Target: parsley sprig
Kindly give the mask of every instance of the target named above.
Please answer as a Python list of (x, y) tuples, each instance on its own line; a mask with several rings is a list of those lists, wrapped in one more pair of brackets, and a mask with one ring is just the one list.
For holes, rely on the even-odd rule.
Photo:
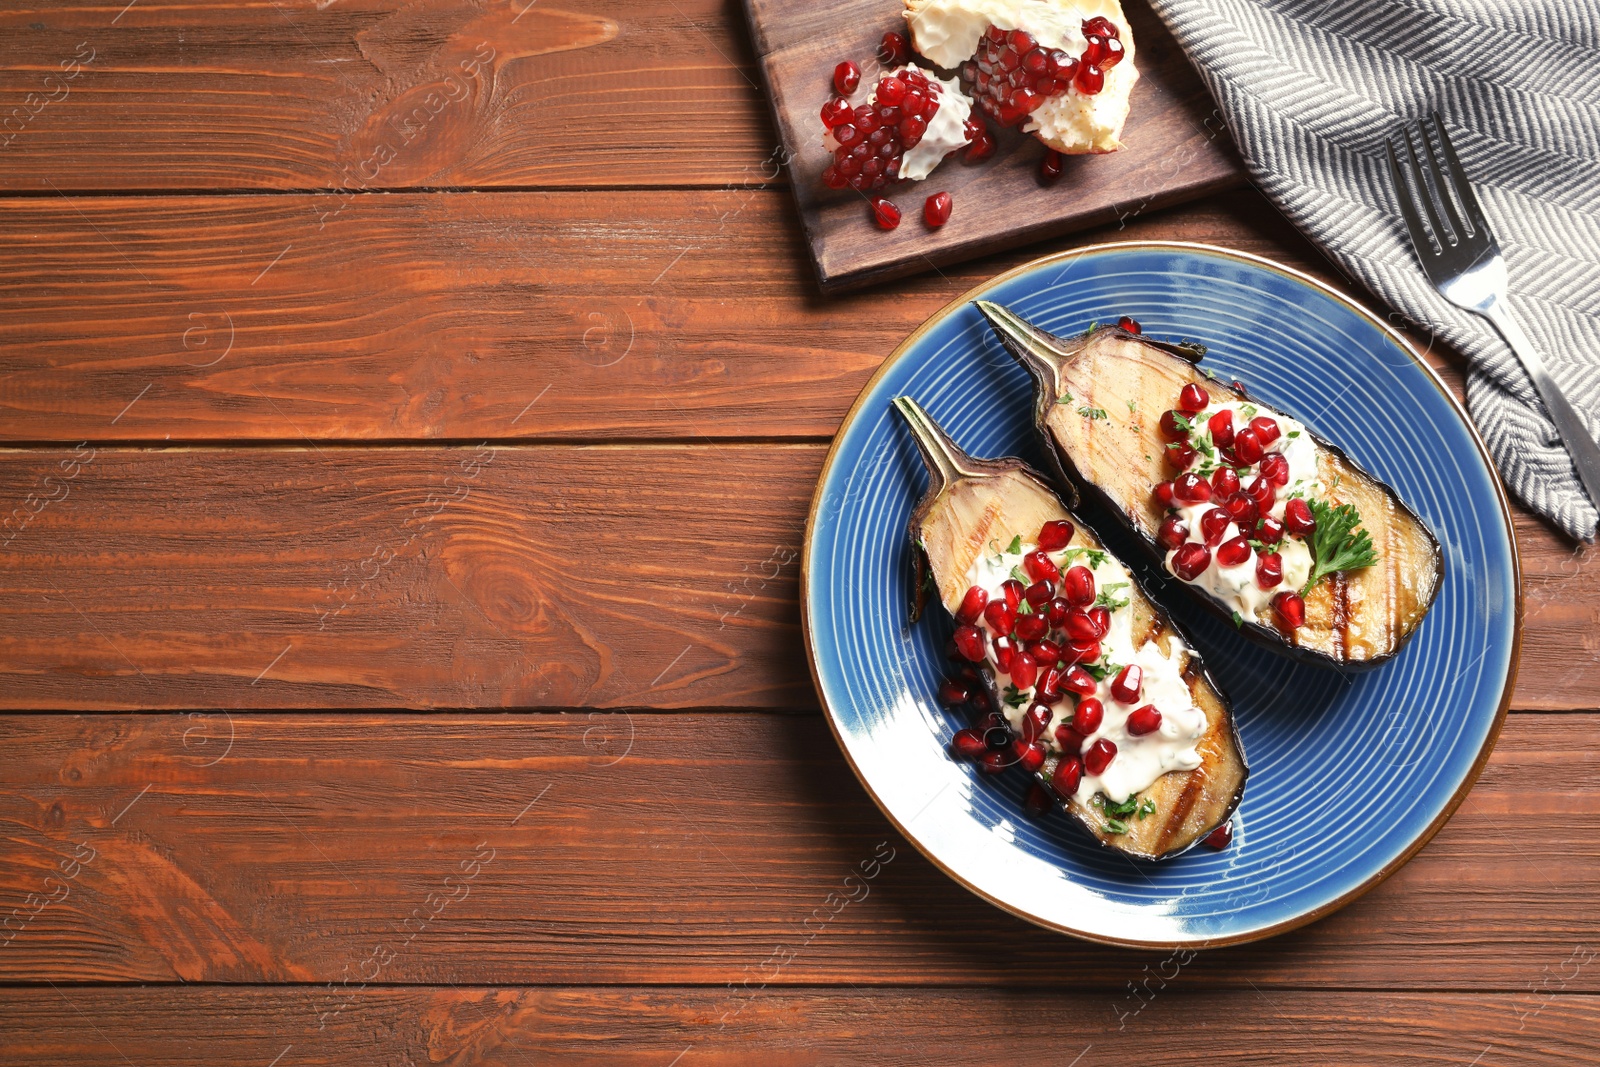
[(1306, 539), (1314, 561), (1309, 576), (1301, 591), (1302, 596), (1306, 595), (1321, 578), (1334, 573), (1364, 568), (1376, 564), (1378, 557), (1369, 534), (1361, 525), (1362, 519), (1354, 505), (1347, 503), (1336, 505), (1309, 497), (1307, 501), (1317, 527)]

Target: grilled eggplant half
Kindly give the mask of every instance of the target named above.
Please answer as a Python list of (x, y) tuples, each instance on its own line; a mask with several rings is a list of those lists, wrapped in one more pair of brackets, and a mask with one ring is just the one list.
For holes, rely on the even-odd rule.
[[(1302, 661), (1337, 668), (1367, 668), (1390, 660), (1416, 630), (1436, 597), (1444, 558), (1433, 532), (1392, 490), (1308, 427), (1251, 399), (1238, 383), (1225, 384), (1195, 367), (1204, 350), (1151, 340), (1121, 327), (1099, 327), (1072, 338), (1057, 338), (993, 302), (976, 302), (1008, 351), (1028, 370), (1036, 385), (1035, 425), (1065, 487), (1076, 504), (1078, 489), (1133, 533), (1154, 559), (1211, 609), (1234, 622), (1250, 638)], [(1208, 511), (1232, 511), (1230, 525)]]
[(970, 666), (964, 676), (982, 679), (979, 713), (1005, 715), (1004, 729), (994, 719), (958, 733), (951, 751), (995, 772), (1015, 763), (1034, 773), (1078, 821), (1105, 846), (1142, 859), (1161, 859), (1185, 850), (1227, 823), (1240, 800), (1248, 772), (1229, 703), (1182, 634), (1084, 524), (1067, 510), (1047, 482), (1018, 459), (977, 460), (956, 446), (912, 399), (902, 396), (893, 403), (910, 427), (928, 472), (930, 485), (914, 510), (909, 529), (919, 563), (918, 591), (934, 592), (958, 624), (954, 644)]

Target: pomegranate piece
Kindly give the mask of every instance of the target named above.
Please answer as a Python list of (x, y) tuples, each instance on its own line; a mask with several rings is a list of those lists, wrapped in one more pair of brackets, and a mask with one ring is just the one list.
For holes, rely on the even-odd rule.
[(1037, 678), (1038, 665), (1031, 655), (1026, 652), (1018, 652), (1012, 658), (1011, 668), (1009, 672), (1012, 682), (1019, 690), (1032, 688)]
[(1120, 671), (1110, 687), (1112, 696), (1121, 703), (1130, 704), (1138, 700), (1142, 686), (1142, 669), (1136, 664), (1129, 664)]
[(994, 154), (996, 143), (992, 135), (985, 129), (980, 129), (971, 139), (964, 153), (964, 161), (968, 164), (980, 163)]
[[(879, 228), (885, 230), (893, 230), (899, 225), (901, 218), (901, 212), (895, 204), (886, 198), (879, 197), (872, 200), (871, 205), (874, 219)], [(868, 160), (869, 164), (877, 160)]]
[(1158, 544), (1166, 551), (1171, 551), (1177, 548), (1187, 540), (1189, 535), (1189, 528), (1177, 513), (1166, 517), (1159, 528), (1156, 539)]
[(1046, 186), (1053, 185), (1061, 176), (1063, 164), (1063, 157), (1060, 153), (1052, 149), (1046, 149), (1039, 166), (1039, 182)]
[(1048, 552), (1058, 551), (1066, 547), (1071, 541), (1075, 533), (1075, 528), (1071, 522), (1064, 520), (1055, 520), (1044, 523), (1038, 534), (1037, 543), (1039, 549)]
[(1153, 490), (1153, 497), (1164, 507), (1172, 507), (1174, 500), (1174, 486), (1171, 480), (1158, 483)]
[(1102, 649), (1099, 641), (1090, 643), (1078, 642), (1070, 642), (1063, 647), (1062, 662), (1069, 664), (1084, 663), (1094, 663), (1102, 657)]
[(1117, 748), (1115, 744), (1106, 738), (1101, 738), (1092, 744), (1083, 757), (1084, 768), (1089, 774), (1100, 775), (1105, 771), (1117, 754)]
[(1181, 580), (1193, 582), (1209, 567), (1212, 552), (1204, 545), (1196, 542), (1189, 542), (1178, 548), (1171, 558), (1172, 570)]
[(953, 708), (966, 703), (971, 697), (971, 690), (966, 683), (960, 680), (947, 678), (940, 684), (937, 695), (938, 702), (946, 708)]
[(1024, 598), (1036, 611), (1044, 607), (1055, 596), (1055, 586), (1050, 580), (1042, 580), (1032, 584), (1025, 589), (1023, 594)]
[(1258, 519), (1260, 512), (1259, 504), (1251, 495), (1241, 489), (1222, 501), (1222, 506), (1233, 520), (1240, 525), (1241, 529), (1246, 529)]
[(1259, 469), (1261, 476), (1267, 478), (1274, 486), (1281, 487), (1288, 483), (1290, 475), (1288, 460), (1282, 453), (1269, 453), (1262, 458)]
[(1076, 755), (1063, 758), (1058, 764), (1052, 776), (1051, 787), (1058, 797), (1066, 801), (1075, 795), (1081, 782), (1083, 767), (1082, 761)]
[(1251, 428), (1246, 428), (1236, 433), (1231, 447), (1235, 456), (1242, 465), (1251, 466), (1259, 462), (1264, 454), (1264, 447), (1258, 434)]
[(994, 639), (994, 659), (997, 666), (1002, 672), (1009, 673), (1015, 656), (1018, 650), (1018, 642), (1010, 636), (1002, 636)]
[(1212, 496), (1211, 485), (1200, 475), (1193, 472), (1186, 472), (1174, 480), (1173, 491), (1176, 500), (1186, 503), (1202, 503), (1210, 500)]
[(982, 613), (989, 599), (986, 591), (977, 585), (969, 587), (956, 613), (957, 621), (962, 624), (974, 624)]
[[(950, 218), (953, 202), (950, 192), (940, 191), (926, 198), (924, 209), (924, 221), (931, 228), (941, 228)], [(922, 119), (910, 118), (902, 121), (902, 134), (906, 123), (922, 123)]]
[(1025, 588), (1022, 582), (1015, 579), (1007, 579), (1001, 586), (1004, 601), (1013, 611), (1017, 610), (1020, 606)]
[(1042, 768), (1046, 755), (1044, 747), (1037, 743), (1025, 743), (1019, 740), (1013, 743), (1012, 753), (1017, 763), (1024, 770), (1030, 773), (1036, 772)]
[(956, 646), (962, 656), (971, 662), (982, 662), (985, 657), (985, 640), (983, 634), (976, 627), (969, 625), (964, 625), (956, 628), (953, 637)]
[(1062, 685), (1064, 689), (1082, 696), (1093, 696), (1097, 691), (1097, 684), (1092, 676), (1080, 666), (1071, 666), (1064, 672)]
[(1208, 392), (1197, 383), (1192, 382), (1185, 385), (1180, 392), (1179, 407), (1187, 415), (1194, 415), (1204, 410), (1209, 404), (1210, 398)]
[(1097, 95), (1104, 89), (1104, 70), (1099, 66), (1085, 61), (1079, 66), (1073, 84), (1083, 95)]
[(1218, 826), (1203, 839), (1203, 843), (1208, 847), (1219, 851), (1227, 848), (1231, 842), (1233, 835), (1232, 820)]
[(1061, 578), (1061, 591), (1063, 596), (1072, 607), (1086, 608), (1092, 604), (1096, 596), (1095, 580), (1091, 571), (1079, 564), (1069, 568)]
[(1121, 316), (1117, 322), (1117, 326), (1127, 332), (1137, 335), (1142, 334), (1142, 329), (1140, 323), (1128, 316)]
[(1188, 441), (1191, 432), (1179, 422), (1179, 418), (1188, 419), (1185, 414), (1174, 409), (1169, 409), (1160, 417), (1159, 424), (1160, 433), (1167, 441)]
[(1054, 714), (1047, 704), (1037, 702), (1030, 705), (1023, 717), (1019, 729), (1020, 737), (1023, 742), (1030, 744), (1042, 736)]
[(1055, 733), (1056, 739), (1066, 757), (1076, 757), (1080, 754), (1085, 740), (1085, 736), (1072, 729), (1069, 723), (1063, 723), (1057, 727)]
[(1103, 639), (1109, 630), (1110, 620), (1110, 612), (1106, 607), (1091, 607), (1087, 613), (1096, 630), (1096, 639)]
[(1233, 444), (1235, 433), (1233, 422), (1233, 413), (1231, 409), (1223, 409), (1210, 417), (1207, 424), (1214, 444), (1219, 447), (1229, 447)]
[(1046, 616), (1048, 625), (1052, 628), (1060, 628), (1064, 623), (1066, 617), (1072, 606), (1064, 597), (1058, 596), (1050, 601)]
[(1256, 581), (1259, 587), (1268, 590), (1275, 588), (1282, 582), (1283, 577), (1281, 556), (1276, 553), (1271, 553), (1258, 556), (1256, 570)]
[(1040, 819), (1047, 815), (1052, 808), (1054, 803), (1049, 791), (1040, 783), (1036, 781), (1031, 783), (1024, 799), (1024, 805), (1025, 813), (1032, 819)]
[(1045, 551), (1036, 550), (1024, 556), (1022, 564), (1023, 570), (1036, 581), (1048, 580), (1053, 582), (1059, 580), (1061, 576), (1059, 569), (1055, 563)]
[(1235, 521), (1224, 507), (1212, 507), (1202, 514), (1200, 522), (1201, 538), (1207, 548), (1214, 548), (1220, 544), (1225, 537), (1228, 527)]
[(1272, 603), (1282, 628), (1293, 631), (1304, 625), (1305, 619), (1305, 606), (1303, 600), (1297, 593), (1287, 591), (1278, 593), (1273, 599)]
[(1102, 16), (1096, 16), (1086, 20), (1082, 24), (1082, 31), (1085, 36), (1093, 35), (1111, 39), (1118, 39), (1120, 35), (1118, 30), (1114, 23)]
[(1071, 642), (1086, 643), (1097, 641), (1103, 636), (1103, 631), (1099, 631), (1094, 622), (1087, 613), (1080, 609), (1074, 609), (1067, 617), (1064, 629)]
[(983, 613), (984, 619), (991, 631), (998, 636), (1010, 635), (1014, 630), (1017, 620), (1017, 611), (1004, 601), (993, 601), (988, 604)]
[(1152, 705), (1147, 704), (1140, 707), (1129, 714), (1126, 723), (1127, 732), (1133, 736), (1143, 736), (1154, 732), (1160, 728), (1162, 719), (1160, 711)]
[(1187, 443), (1180, 442), (1165, 445), (1167, 460), (1180, 470), (1186, 469), (1193, 464), (1198, 454), (1196, 450)]
[(1049, 628), (1048, 620), (1044, 616), (1037, 614), (1030, 614), (1016, 616), (1015, 636), (1021, 641), (1028, 642), (1037, 641), (1047, 633)]
[(953, 736), (950, 746), (951, 754), (960, 760), (974, 760), (984, 756), (988, 748), (981, 734), (971, 728), (958, 730)]
[(1278, 423), (1272, 418), (1265, 416), (1258, 416), (1251, 420), (1250, 427), (1256, 434), (1264, 446), (1269, 446), (1278, 440), (1281, 433)]
[(1241, 565), (1248, 561), (1252, 552), (1248, 540), (1241, 536), (1237, 536), (1219, 545), (1216, 551), (1216, 558), (1219, 566), (1233, 567)]
[[(1043, 671), (1036, 685), (1035, 692), (1036, 699), (1044, 703), (1053, 704), (1059, 701), (1063, 694), (1063, 672), (1052, 666)], [(1042, 662), (1054, 662), (1059, 660), (1060, 649), (1053, 646), (1048, 655), (1040, 656), (1040, 650), (1030, 649), (1030, 653)], [(1038, 644), (1048, 644), (1048, 642), (1041, 642)]]
[(884, 34), (881, 40), (878, 52), (879, 59), (886, 67), (897, 67), (906, 63), (910, 55), (910, 47), (905, 36), (892, 30)]
[(847, 96), (853, 93), (859, 85), (861, 73), (859, 67), (851, 61), (843, 61), (836, 66), (833, 73), (833, 84), (837, 92), (842, 96)]
[(1284, 535), (1285, 530), (1284, 523), (1270, 515), (1261, 519), (1257, 525), (1255, 535), (1256, 539), (1266, 544), (1273, 545), (1280, 543)]
[[(1029, 644), (1027, 650), (1041, 666), (1041, 672), (1039, 687), (1043, 687), (1049, 675), (1053, 672), (1059, 674), (1055, 669), (1047, 666), (1057, 662), (1060, 658), (1062, 651), (1061, 646), (1055, 642), (1048, 639), (1038, 639)], [(1055, 686), (1059, 687), (1059, 676), (1054, 682)], [(1058, 696), (1060, 688), (1055, 688)]]
[(1211, 478), (1211, 485), (1215, 495), (1224, 499), (1240, 489), (1240, 481), (1237, 473), (1231, 467), (1220, 467), (1213, 474)]
[(1286, 532), (1298, 538), (1304, 538), (1314, 532), (1317, 524), (1307, 502), (1302, 498), (1293, 498), (1286, 502), (1283, 521)]
[(1050, 99), (1077, 87), (1080, 92), (1093, 94), (1102, 90), (1104, 65), (1096, 68), (1088, 78), (1083, 74), (1094, 62), (1109, 65), (1121, 60), (1124, 50), (1114, 33), (1090, 35), (1095, 43), (1080, 57), (1069, 56), (1063, 49), (1043, 47), (1035, 36), (1023, 29), (1005, 29), (991, 24), (978, 41), (976, 52), (960, 66), (961, 78), (982, 110), (1002, 125), (1015, 126)]
[(1276, 492), (1270, 480), (1259, 475), (1245, 486), (1243, 491), (1256, 503), (1261, 514), (1266, 514), (1271, 511), (1276, 501)]
[(1091, 735), (1099, 729), (1103, 721), (1104, 707), (1100, 700), (1090, 697), (1079, 701), (1072, 718), (1072, 727), (1075, 732), (1086, 737)]

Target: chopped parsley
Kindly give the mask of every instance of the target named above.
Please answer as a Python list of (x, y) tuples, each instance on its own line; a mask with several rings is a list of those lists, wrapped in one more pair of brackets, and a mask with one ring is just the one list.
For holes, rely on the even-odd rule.
[(1232, 613), (1232, 620), (1236, 628), (1242, 628), (1243, 622), (1243, 618), (1240, 612), (1235, 609)]
[(1024, 599), (1020, 603), (1018, 609), (1018, 614), (1023, 616), (1030, 615), (1035, 613), (1033, 607), (1028, 601)]
[(1248, 422), (1258, 415), (1259, 410), (1254, 404), (1245, 404), (1239, 409), (1238, 414), (1242, 420)]
[(1011, 569), (1010, 574), (1011, 578), (1020, 581), (1026, 586), (1031, 584), (1029, 580), (1020, 567), (1014, 565)]
[(1010, 684), (1006, 688), (1003, 695), (1003, 700), (1008, 706), (1019, 707), (1026, 701), (1021, 693), (1014, 684)]
[(1302, 596), (1309, 592), (1322, 577), (1334, 573), (1359, 569), (1373, 565), (1379, 559), (1368, 532), (1360, 526), (1362, 519), (1356, 508), (1348, 503), (1335, 506), (1322, 500), (1308, 499), (1308, 504), (1316, 523), (1316, 528), (1305, 540), (1314, 560), (1311, 571), (1301, 591)]
[(1097, 681), (1102, 681), (1108, 677), (1113, 677), (1122, 670), (1122, 665), (1114, 664), (1109, 662), (1102, 665), (1098, 664), (1083, 664), (1085, 670)]
[(1068, 405), (1072, 403), (1074, 399), (1073, 395), (1069, 392), (1065, 392), (1059, 397), (1057, 403), (1063, 405)]
[(1134, 813), (1139, 806), (1139, 798), (1135, 796), (1130, 796), (1124, 801), (1120, 803), (1114, 803), (1102, 794), (1097, 794), (1096, 799), (1100, 807), (1110, 815), (1122, 816)]
[(1108, 554), (1104, 551), (1082, 547), (1065, 550), (1064, 559), (1070, 561), (1076, 558), (1083, 557), (1088, 558), (1091, 569), (1104, 565), (1108, 558)]
[(1092, 420), (1104, 420), (1109, 417), (1103, 408), (1083, 406), (1078, 409), (1078, 413), (1085, 418)]
[(1152, 799), (1148, 798), (1142, 798), (1137, 811), (1137, 817), (1141, 820), (1150, 814), (1152, 814), (1157, 810)]
[(1193, 434), (1194, 430), (1194, 425), (1192, 420), (1183, 414), (1174, 410), (1172, 413), (1174, 422), (1178, 428), (1187, 434)]
[(1130, 413), (1136, 413), (1137, 407), (1136, 400), (1130, 398), (1130, 399), (1126, 401), (1128, 409)]
[(1105, 823), (1102, 829), (1106, 832), (1112, 834), (1125, 834), (1128, 830), (1128, 825), (1120, 819), (1108, 819)]
[(1019, 533), (1012, 540), (1005, 551), (1010, 554), (1016, 554), (1021, 552), (1022, 541)]
[(1125, 597), (1119, 598), (1112, 595), (1116, 589), (1128, 588), (1129, 582), (1112, 582), (1101, 586), (1101, 590), (1095, 601), (1095, 606), (1106, 608), (1110, 610), (1117, 610), (1127, 606), (1130, 601)]
[(1291, 439), (1299, 437), (1302, 433), (1298, 430), (1291, 430), (1286, 436)]
[(1209, 460), (1214, 459), (1216, 453), (1209, 436), (1199, 435), (1193, 438), (1193, 446), (1198, 452)]

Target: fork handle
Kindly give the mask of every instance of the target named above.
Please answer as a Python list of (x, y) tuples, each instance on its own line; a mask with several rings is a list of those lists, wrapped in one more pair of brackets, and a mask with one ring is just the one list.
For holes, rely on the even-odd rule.
[(1538, 349), (1524, 331), (1516, 317), (1503, 300), (1496, 300), (1482, 311), (1503, 336), (1529, 375), (1546, 408), (1571, 459), (1592, 503), (1600, 509), (1600, 447), (1588, 431), (1582, 419), (1562, 393), (1550, 374)]

